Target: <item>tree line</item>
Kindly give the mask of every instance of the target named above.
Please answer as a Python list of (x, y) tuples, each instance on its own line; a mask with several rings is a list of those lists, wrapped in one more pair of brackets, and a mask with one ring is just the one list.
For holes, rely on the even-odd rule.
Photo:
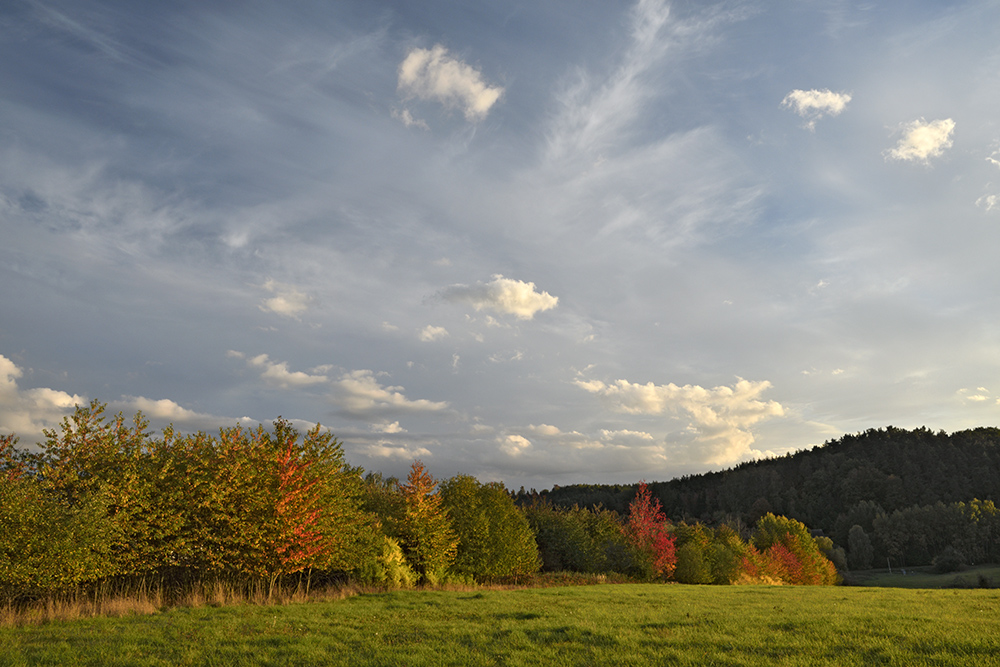
[(105, 405), (96, 401), (78, 408), (34, 450), (18, 448), (15, 435), (0, 436), (0, 599), (31, 600), (88, 587), (137, 584), (179, 589), (194, 582), (223, 581), (232, 586), (309, 586), (334, 579), (375, 586), (400, 587), (447, 582), (475, 583), (523, 580), (540, 571), (615, 574), (636, 580), (699, 583), (771, 583), (828, 584), (837, 581), (833, 543), (814, 539), (802, 522), (769, 513), (750, 532), (725, 525), (710, 528), (698, 522), (671, 522), (648, 486), (639, 485), (622, 513), (605, 508), (559, 507), (542, 498), (520, 505), (502, 483), (483, 483), (468, 474), (437, 481), (419, 460), (414, 462), (405, 481), (348, 465), (340, 442), (318, 425), (304, 434), (279, 417), (271, 429), (235, 427), (184, 435), (169, 427), (154, 437), (143, 414), (107, 416)]
[[(674, 521), (699, 521), (713, 526), (722, 523), (751, 525), (768, 512), (788, 516), (821, 531), (847, 552), (850, 567), (858, 569), (881, 565), (908, 566), (929, 565), (945, 553), (966, 563), (1000, 561), (1000, 513), (994, 504), (1000, 495), (1000, 429), (984, 427), (947, 434), (922, 428), (911, 430), (888, 427), (844, 436), (821, 446), (776, 458), (750, 462), (726, 470), (649, 484), (651, 491)], [(519, 490), (518, 503), (529, 503), (541, 498), (558, 506), (604, 507), (621, 512), (635, 492), (636, 485), (571, 485), (540, 492)]]

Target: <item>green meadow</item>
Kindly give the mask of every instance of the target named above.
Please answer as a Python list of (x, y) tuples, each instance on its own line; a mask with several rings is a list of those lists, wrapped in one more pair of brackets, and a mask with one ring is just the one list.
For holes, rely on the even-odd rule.
[(193, 607), (115, 618), (103, 617), (0, 629), (0, 665), (713, 665), (1000, 665), (1000, 592), (993, 590), (947, 590), (851, 587), (697, 586), (650, 584), (609, 584), (520, 590), (412, 591), (365, 594), (330, 602), (267, 606)]
[(922, 567), (906, 569), (895, 569), (890, 571), (886, 569), (849, 573), (846, 577), (850, 585), (909, 588), (1000, 588), (1000, 565), (990, 564), (965, 568), (960, 572), (940, 573), (934, 572), (932, 567)]

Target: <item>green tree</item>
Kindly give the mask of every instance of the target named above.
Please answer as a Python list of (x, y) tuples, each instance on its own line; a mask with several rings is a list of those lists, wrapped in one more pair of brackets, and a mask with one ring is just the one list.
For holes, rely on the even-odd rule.
[(498, 483), (483, 484), (469, 475), (457, 475), (441, 484), (440, 491), (444, 507), (451, 518), (453, 527), (459, 538), (456, 558), (451, 567), (458, 574), (470, 576), (480, 581), (492, 581), (529, 574), (539, 570), (540, 560), (533, 532), (525, 516), (516, 506), (504, 486)]
[(28, 476), (9, 474), (7, 479), (0, 481), (0, 601), (42, 597), (63, 592), (83, 584), (113, 575), (113, 565), (110, 555), (111, 547), (116, 541), (117, 528), (107, 515), (107, 497), (99, 491), (79, 499), (72, 505), (46, 491), (39, 482)]
[(874, 550), (870, 538), (861, 526), (856, 524), (852, 526), (848, 534), (848, 561), (849, 565), (852, 570), (867, 570), (871, 568), (874, 554)]
[(411, 565), (423, 581), (433, 584), (442, 580), (456, 555), (459, 539), (452, 527), (450, 517), (440, 494), (436, 492), (436, 481), (426, 470), (422, 462), (418, 460), (412, 464), (406, 483), (401, 486), (404, 503), (404, 515), (401, 528), (402, 537), (401, 544)]
[(673, 576), (676, 581), (687, 584), (707, 584), (712, 583), (712, 574), (705, 556), (705, 548), (700, 542), (692, 540), (681, 545), (676, 552), (676, 565)]

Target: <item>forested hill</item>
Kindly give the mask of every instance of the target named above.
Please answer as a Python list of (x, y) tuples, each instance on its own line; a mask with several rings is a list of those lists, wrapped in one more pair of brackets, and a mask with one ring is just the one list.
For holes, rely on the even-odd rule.
[[(983, 427), (949, 434), (921, 428), (913, 431), (891, 427), (846, 436), (814, 448), (777, 458), (746, 463), (725, 471), (684, 477), (667, 482), (655, 482), (648, 484), (670, 517), (711, 523), (727, 518), (738, 518), (750, 523), (769, 511), (796, 519), (842, 539), (853, 524), (870, 525), (873, 512), (887, 513), (915, 506), (982, 500), (1000, 500), (1000, 429)], [(554, 504), (587, 506), (599, 503), (623, 513), (635, 493), (635, 485), (571, 485), (538, 493)], [(521, 492), (521, 500), (528, 500), (532, 494)]]

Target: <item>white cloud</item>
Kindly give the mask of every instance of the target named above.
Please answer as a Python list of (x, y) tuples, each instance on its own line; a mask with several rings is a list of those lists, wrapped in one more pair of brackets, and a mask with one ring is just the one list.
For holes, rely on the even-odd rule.
[(373, 424), (370, 427), (372, 431), (380, 433), (393, 434), (406, 432), (406, 430), (401, 427), (398, 421), (390, 423), (385, 422), (381, 423)]
[(532, 443), (527, 439), (520, 435), (506, 435), (497, 439), (500, 444), (500, 449), (510, 456), (518, 456), (531, 448)]
[(449, 408), (448, 402), (435, 402), (424, 399), (410, 400), (403, 395), (404, 388), (396, 386), (382, 386), (377, 380), (372, 370), (356, 370), (343, 374), (336, 384), (338, 395), (335, 399), (338, 405), (349, 414), (360, 417), (382, 412), (437, 412)]
[(15, 433), (22, 440), (22, 444), (32, 443), (42, 438), (42, 429), (57, 427), (63, 417), (70, 414), (76, 405), (84, 405), (88, 402), (85, 397), (47, 388), (22, 389), (17, 386), (17, 379), (23, 377), (23, 371), (12, 361), (0, 354), (0, 433)]
[(364, 453), (373, 458), (412, 460), (421, 457), (427, 457), (432, 456), (432, 452), (424, 447), (416, 447), (412, 448), (399, 444), (388, 441), (380, 441), (363, 449)]
[(283, 388), (310, 386), (329, 382), (329, 378), (325, 375), (311, 375), (301, 371), (289, 371), (287, 362), (276, 363), (271, 361), (267, 354), (262, 354), (248, 360), (248, 365), (263, 369), (260, 377)]
[[(173, 400), (167, 399), (151, 399), (140, 396), (124, 396), (120, 399), (108, 402), (109, 411), (128, 414), (140, 411), (154, 423), (158, 422), (163, 425), (169, 423), (186, 430), (195, 430), (212, 431), (223, 425), (231, 425), (237, 422), (247, 425), (259, 423), (245, 416), (239, 420), (195, 411), (185, 408)], [(306, 430), (314, 424), (309, 424)]]
[(474, 121), (484, 118), (503, 93), (503, 88), (487, 85), (478, 70), (449, 55), (444, 46), (436, 45), (431, 50), (417, 48), (412, 50), (399, 66), (398, 79), (398, 89), (404, 97), (415, 97), (425, 100), (435, 100), (447, 107), (456, 107), (462, 110), (467, 120)]
[(915, 120), (902, 126), (903, 136), (898, 142), (896, 147), (886, 152), (886, 159), (907, 160), (928, 163), (931, 158), (940, 156), (944, 151), (953, 145), (952, 134), (955, 127), (955, 121), (950, 118), (928, 122), (922, 119)]
[(626, 429), (620, 430), (613, 430), (601, 429), (602, 439), (610, 441), (621, 439), (634, 439), (650, 441), (654, 439), (652, 435), (646, 432), (640, 431), (635, 431)]
[(813, 129), (817, 121), (826, 115), (835, 116), (841, 113), (853, 97), (847, 93), (834, 93), (828, 89), (796, 90), (790, 92), (783, 100), (781, 105), (794, 110), (798, 115), (806, 119), (808, 128)]
[(561, 434), (561, 430), (555, 426), (544, 424), (538, 425), (529, 425), (528, 430), (529, 430), (540, 435), (551, 436), (556, 436)]
[(170, 421), (191, 421), (203, 418), (207, 416), (185, 408), (170, 399), (151, 399), (143, 397), (126, 396), (122, 401), (134, 410), (143, 412), (148, 417)]
[(537, 292), (534, 282), (524, 282), (507, 278), (497, 273), (489, 283), (478, 283), (474, 285), (454, 285), (443, 290), (439, 295), (450, 301), (470, 303), (477, 311), (487, 309), (506, 314), (511, 314), (523, 320), (532, 319), (536, 313), (555, 308), (559, 299), (546, 292)]
[(981, 207), (986, 211), (990, 211), (997, 207), (1000, 202), (1000, 196), (993, 194), (988, 195), (984, 195), (977, 199), (976, 205)]
[(422, 342), (432, 342), (449, 336), (449, 332), (443, 327), (428, 325), (420, 332), (419, 337)]
[(258, 307), (265, 312), (272, 312), (280, 315), (297, 319), (299, 315), (306, 310), (311, 299), (307, 294), (292, 286), (278, 283), (272, 279), (268, 279), (261, 288), (275, 295), (265, 299)]
[(420, 119), (415, 119), (408, 109), (396, 110), (395, 109), (391, 112), (393, 117), (399, 120), (407, 127), (417, 127), (426, 130), (430, 129), (426, 122)]
[(604, 397), (617, 411), (640, 415), (656, 415), (665, 413), (684, 414), (691, 420), (687, 428), (702, 451), (704, 461), (711, 464), (721, 464), (735, 462), (752, 451), (750, 445), (755, 441), (749, 427), (763, 420), (784, 415), (784, 408), (776, 401), (764, 401), (759, 396), (770, 387), (769, 381), (752, 382), (741, 379), (733, 387), (721, 386), (709, 389), (694, 385), (677, 386), (672, 383), (665, 385), (639, 384), (621, 380), (609, 385), (599, 381), (575, 381), (578, 387)]

